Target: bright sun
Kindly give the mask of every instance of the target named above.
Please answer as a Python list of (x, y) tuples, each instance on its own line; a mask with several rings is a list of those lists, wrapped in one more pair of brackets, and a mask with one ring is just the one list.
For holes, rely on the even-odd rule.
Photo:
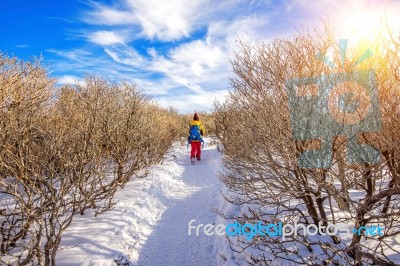
[(380, 16), (374, 12), (368, 12), (368, 13), (364, 11), (357, 14), (353, 14), (349, 17), (344, 19), (342, 22), (352, 37), (360, 38), (362, 39), (367, 38), (378, 31), (380, 26), (381, 20)]
[(389, 1), (383, 1), (385, 0), (379, 2), (379, 4), (372, 5), (365, 4), (369, 1), (354, 1), (348, 6), (338, 6), (340, 13), (336, 17), (334, 22), (336, 25), (339, 34), (343, 37), (361, 40), (369, 39), (378, 32), (383, 22), (386, 23), (394, 29), (399, 27), (400, 23), (400, 18), (396, 11), (399, 7), (399, 2)]

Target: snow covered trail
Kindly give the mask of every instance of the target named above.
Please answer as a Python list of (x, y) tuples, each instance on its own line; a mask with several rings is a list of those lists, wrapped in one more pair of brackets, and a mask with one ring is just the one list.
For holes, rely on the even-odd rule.
[(188, 150), (176, 143), (167, 155), (163, 164), (151, 167), (150, 173), (147, 177), (140, 179), (133, 178), (125, 187), (116, 193), (115, 198), (118, 202), (112, 210), (96, 217), (90, 212), (76, 218), (64, 234), (62, 239), (61, 248), (57, 256), (57, 265), (116, 265), (115, 260), (119, 261), (121, 265), (138, 265), (143, 266), (160, 265), (217, 265), (221, 260), (219, 253), (225, 240), (224, 236), (206, 236), (203, 232), (198, 236), (188, 236), (188, 224), (190, 220), (195, 219), (194, 225), (210, 223), (214, 224), (220, 222), (220, 217), (214, 212), (214, 208), (221, 206), (222, 198), (219, 191), (221, 186), (218, 176), (218, 172), (221, 167), (221, 155), (214, 146), (205, 147), (202, 156), (202, 160), (194, 165), (190, 165)]
[(136, 265), (216, 265), (215, 246), (214, 237), (206, 236), (204, 234), (188, 236), (188, 224), (190, 220), (195, 219), (196, 221), (195, 225), (202, 223), (204, 224), (209, 223), (214, 224), (217, 219), (217, 215), (213, 212), (213, 208), (218, 205), (218, 199), (219, 189), (217, 176), (217, 172), (219, 167), (218, 160), (218, 152), (214, 149), (205, 149), (203, 152), (203, 160), (193, 165), (188, 165), (187, 155), (180, 163), (186, 165), (185, 169), (182, 175), (182, 181), (189, 186), (198, 188), (198, 190), (185, 199), (171, 201), (171, 205), (164, 213), (162, 218), (144, 246), (139, 261)]

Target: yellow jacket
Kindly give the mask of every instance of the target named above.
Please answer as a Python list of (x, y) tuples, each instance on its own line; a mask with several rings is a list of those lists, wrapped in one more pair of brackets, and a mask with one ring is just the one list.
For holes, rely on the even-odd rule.
[(200, 134), (201, 136), (205, 135), (205, 131), (204, 127), (201, 122), (202, 121), (196, 120), (191, 120), (193, 121), (189, 122), (189, 129), (190, 131), (190, 127), (194, 125), (199, 126), (200, 128)]

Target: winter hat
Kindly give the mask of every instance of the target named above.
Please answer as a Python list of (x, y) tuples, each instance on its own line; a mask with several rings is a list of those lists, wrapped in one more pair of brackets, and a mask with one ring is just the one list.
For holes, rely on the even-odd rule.
[(198, 117), (197, 113), (195, 113), (193, 119), (194, 120), (199, 121), (199, 117)]

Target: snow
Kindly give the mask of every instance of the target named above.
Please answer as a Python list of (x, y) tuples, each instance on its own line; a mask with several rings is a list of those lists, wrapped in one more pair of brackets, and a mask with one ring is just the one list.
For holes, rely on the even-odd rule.
[(118, 202), (112, 210), (93, 218), (93, 212), (88, 212), (84, 215), (77, 217), (63, 235), (60, 249), (57, 255), (57, 265), (116, 265), (116, 260), (121, 265), (182, 265), (216, 265), (224, 262), (220, 253), (224, 253), (229, 246), (226, 236), (206, 236), (200, 229), (200, 234), (188, 236), (188, 221), (195, 219), (194, 225), (207, 224), (225, 223), (213, 209), (220, 207), (224, 200), (220, 194), (221, 183), (218, 177), (218, 172), (221, 167), (221, 155), (215, 146), (204, 147), (201, 161), (191, 166), (186, 147), (176, 143), (166, 157), (163, 163), (152, 167), (147, 177), (139, 179), (133, 179), (117, 192), (114, 199)]
[[(189, 158), (189, 152), (185, 147), (176, 142), (167, 154), (163, 163), (150, 167), (148, 177), (138, 179), (134, 178), (115, 194), (117, 204), (112, 210), (95, 217), (93, 212), (88, 211), (85, 215), (77, 217), (63, 235), (60, 249), (57, 255), (57, 265), (126, 265), (130, 266), (173, 265), (246, 265), (246, 253), (233, 253), (226, 235), (205, 235), (204, 226), (199, 230), (199, 235), (195, 236), (196, 228), (188, 236), (188, 223), (194, 219), (193, 226), (209, 224), (214, 225), (231, 223), (231, 220), (226, 220), (217, 214), (216, 210), (229, 216), (236, 216), (240, 213), (247, 213), (251, 204), (236, 206), (226, 201), (221, 194), (228, 195), (234, 193), (222, 184), (218, 177), (219, 173), (222, 169), (221, 154), (218, 150), (222, 151), (224, 148), (210, 145), (203, 148), (202, 161), (191, 164)], [(400, 235), (390, 240), (390, 245), (393, 250), (389, 250), (391, 259), (400, 259)], [(351, 198), (356, 199), (360, 197), (360, 192), (356, 190), (350, 190)], [(334, 206), (336, 217), (349, 215)], [(250, 249), (245, 252), (254, 255), (260, 254), (261, 250), (254, 250)], [(343, 243), (347, 243), (352, 239), (350, 235), (342, 238)], [(238, 237), (228, 238), (234, 245), (237, 241)], [(305, 256), (310, 256), (307, 250), (299, 250)], [(205, 139), (206, 143), (211, 143), (212, 139)], [(349, 224), (349, 230), (355, 226)], [(273, 265), (281, 265), (275, 261)], [(235, 249), (240, 250), (236, 245)]]

